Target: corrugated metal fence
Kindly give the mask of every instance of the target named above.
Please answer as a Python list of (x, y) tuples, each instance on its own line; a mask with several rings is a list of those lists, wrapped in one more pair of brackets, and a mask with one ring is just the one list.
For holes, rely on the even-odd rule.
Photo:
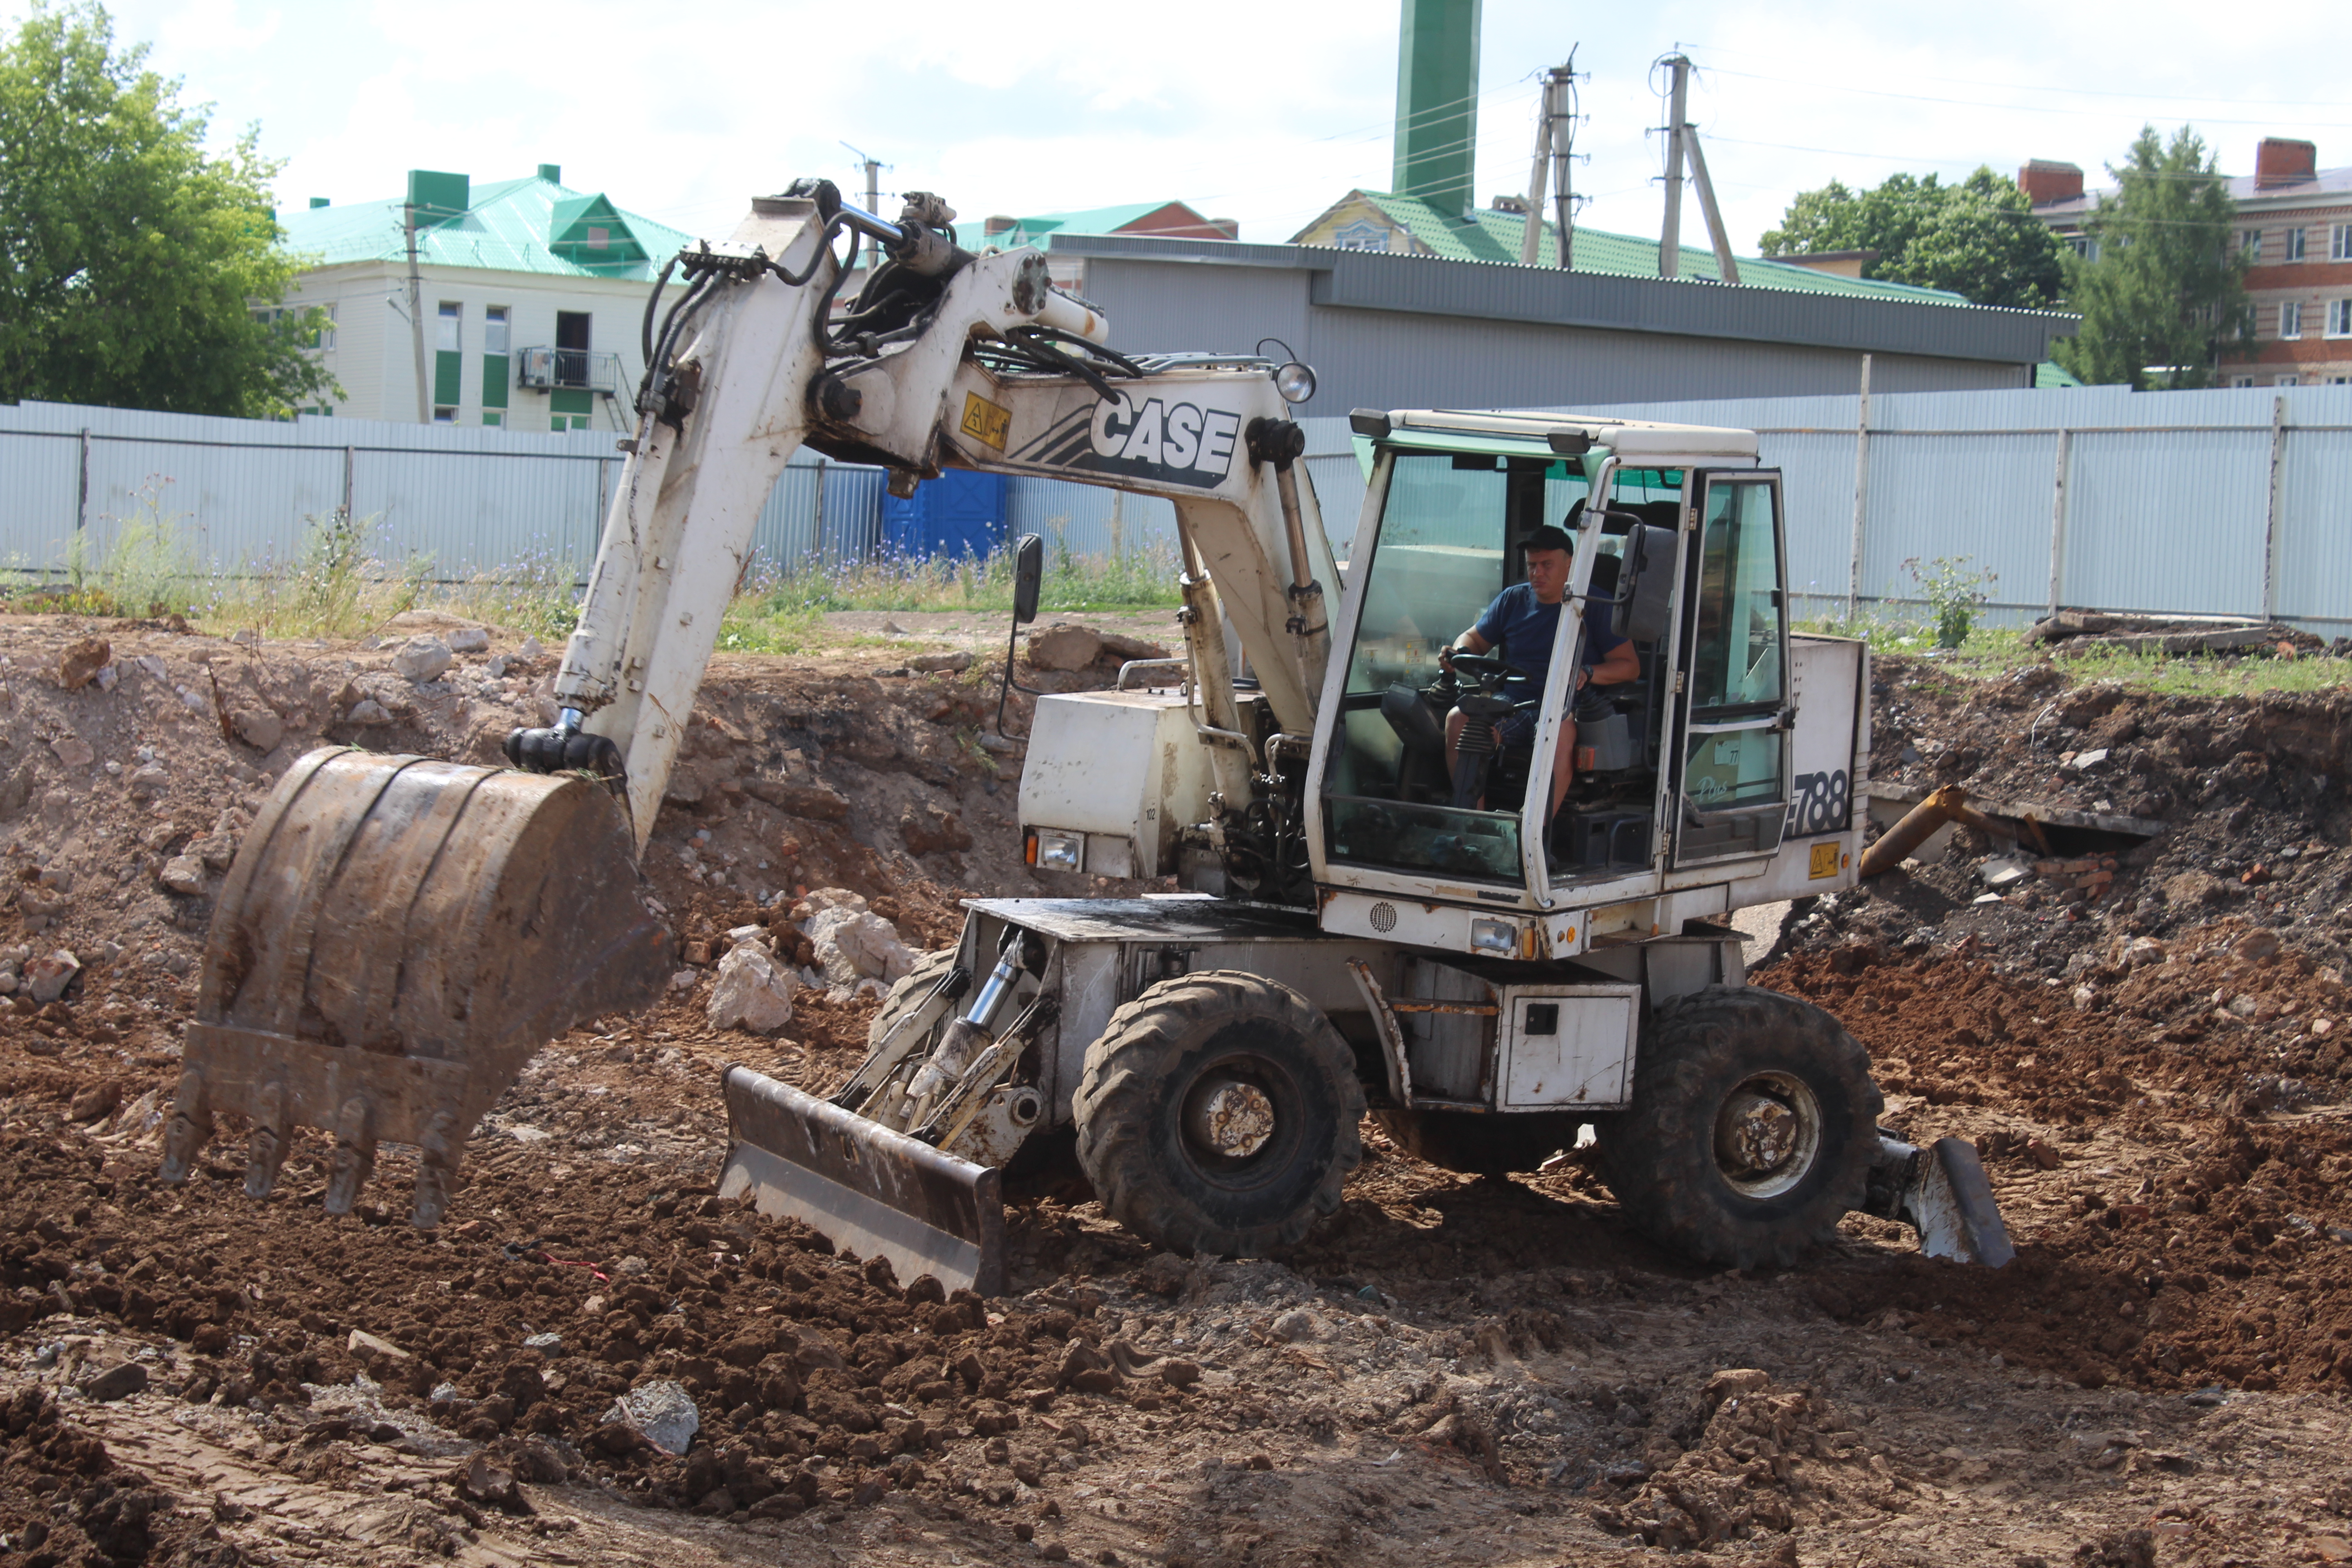
[(2188, 615), (2270, 616), (2333, 634), (2352, 630), (2352, 385), (2136, 394), (2114, 387), (1727, 400), (1618, 405), (1586, 412), (1757, 429), (1763, 460), (1785, 470), (1792, 588), (1811, 612), (1919, 602), (1906, 561), (1950, 557), (1998, 574), (1990, 595), (1999, 619), (2021, 620), (2059, 605)]
[[(1952, 556), (1997, 574), (1992, 607), (2011, 620), (2062, 604), (2119, 610), (2277, 616), (2324, 630), (2352, 630), (2352, 386), (2142, 394), (2101, 388), (1751, 399), (1590, 408), (1584, 411), (1757, 429), (1765, 461), (1786, 471), (1793, 587), (1809, 612), (1917, 601), (1905, 562)], [(584, 575), (621, 459), (608, 433), (534, 434), (308, 417), (280, 424), (26, 403), (0, 412), (0, 565), (56, 574), (75, 556), (95, 564), (123, 521), (151, 506), (171, 519), (205, 563), (225, 570), (299, 553), (307, 520), (343, 509), (378, 522), (382, 553), (429, 556), (445, 580), (530, 561)], [(754, 548), (779, 571), (872, 557), (881, 550), (882, 472), (800, 453), (769, 500)], [(1058, 551), (1094, 555), (1139, 551), (1173, 537), (1169, 503), (1061, 481), (1014, 479), (1008, 487), (1011, 531), (1045, 534)], [(1344, 418), (1304, 419), (1310, 472), (1334, 545), (1346, 555), (1364, 488)]]
[[(126, 521), (169, 519), (180, 541), (205, 568), (231, 572), (299, 556), (310, 521), (341, 510), (377, 524), (372, 548), (388, 558), (430, 557), (435, 576), (448, 582), (520, 563), (568, 569), (583, 583), (622, 458), (609, 432), (541, 434), (306, 416), (283, 424), (26, 402), (0, 408), (0, 567), (53, 575), (101, 563)], [(772, 494), (754, 533), (754, 551), (779, 571), (870, 558), (882, 549), (883, 469), (833, 462), (799, 452)], [(1120, 553), (1173, 541), (1173, 510), (1166, 501), (1058, 481), (1014, 478), (1009, 485), (1010, 528), (1045, 535), (1056, 549), (1084, 554)], [(1364, 486), (1343, 419), (1310, 420), (1309, 467), (1335, 536), (1351, 531)]]

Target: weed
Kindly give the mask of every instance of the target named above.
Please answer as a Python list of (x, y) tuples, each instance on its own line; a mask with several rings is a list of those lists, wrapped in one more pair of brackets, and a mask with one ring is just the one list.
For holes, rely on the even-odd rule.
[(1973, 557), (1937, 557), (1925, 563), (1916, 556), (1901, 563), (1931, 609), (1937, 647), (1955, 650), (1964, 645), (1998, 575), (1990, 570), (1970, 570), (1967, 564)]

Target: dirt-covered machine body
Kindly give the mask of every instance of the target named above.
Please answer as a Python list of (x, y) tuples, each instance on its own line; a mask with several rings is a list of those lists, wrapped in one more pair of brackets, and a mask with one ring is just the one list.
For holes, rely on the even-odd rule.
[[(322, 752), (289, 773), (240, 850), (217, 910), (164, 1165), (178, 1181), (222, 1111), (250, 1125), (248, 1191), (267, 1193), (298, 1125), (328, 1128), (340, 1142), (329, 1207), (349, 1209), (384, 1138), (425, 1150), (415, 1218), (438, 1221), (472, 1125), (541, 1041), (581, 1016), (643, 1005), (665, 984), (667, 939), (645, 907), (636, 868), (760, 510), (797, 447), (887, 467), (898, 493), (948, 466), (1058, 478), (1166, 499), (1174, 514), (1184, 657), (1128, 670), (1118, 690), (1039, 700), (1019, 801), (1034, 864), (1106, 875), (1177, 878), (1185, 892), (1141, 900), (977, 901), (957, 950), (930, 956), (887, 1000), (863, 1065), (820, 1098), (737, 1067), (722, 1081), (732, 1129), (725, 1187), (944, 1282), (1002, 1283), (1001, 1176), (1066, 1131), (1106, 1208), (1150, 1240), (1187, 1252), (1257, 1253), (1293, 1241), (1338, 1203), (1368, 1110), (1406, 1148), (1458, 1169), (1514, 1170), (1593, 1142), (1628, 1212), (1668, 1245), (1736, 1265), (1788, 1260), (1857, 1204), (1925, 1218), (1931, 1247), (1991, 1257), (1999, 1226), (1957, 1144), (1921, 1152), (1880, 1138), (1866, 1059), (1826, 1015), (1744, 986), (1732, 910), (1851, 885), (1859, 842), (1869, 673), (1861, 644), (1790, 634), (1779, 485), (1748, 433), (1541, 414), (1359, 413), (1370, 483), (1344, 574), (1328, 541), (1290, 406), (1314, 391), (1307, 367), (1249, 356), (1117, 354), (1099, 310), (1054, 288), (1039, 254), (963, 251), (943, 203), (918, 193), (889, 224), (809, 181), (759, 202), (729, 242), (680, 253), (688, 293), (646, 335), (646, 378), (581, 616), (554, 681), (558, 721), (509, 737), (509, 770)], [(1509, 595), (1552, 609), (1542, 632), (1469, 636)], [(842, 302), (842, 236), (876, 239), (889, 259)], [(1018, 545), (1015, 626), (1034, 616), (1042, 549)], [(1529, 564), (1538, 548), (1570, 563), (1539, 595)]]

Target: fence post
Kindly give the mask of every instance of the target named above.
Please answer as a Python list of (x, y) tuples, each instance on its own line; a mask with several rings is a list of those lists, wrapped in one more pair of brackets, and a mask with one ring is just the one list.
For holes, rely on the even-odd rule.
[(355, 454), (354, 447), (347, 445), (343, 449), (341, 499), (341, 508), (343, 518), (348, 521), (353, 516)]
[(2282, 511), (2286, 400), (2284, 392), (2274, 395), (2271, 426), (2268, 468), (2263, 560), (2264, 569), (2262, 612), (2264, 620), (2274, 620), (2277, 616), (2279, 570), (2279, 532)]
[(814, 492), (814, 519), (810, 554), (822, 558), (825, 547), (824, 533), (825, 490), (826, 487), (827, 459), (821, 454), (817, 457)]
[(79, 563), (82, 551), (87, 547), (91, 440), (89, 429), (85, 426), (79, 432), (76, 536), (76, 547), (71, 558)]
[(2063, 596), (2072, 428), (2061, 428), (2058, 434), (2053, 486), (2048, 608), (2053, 615), (2059, 609)]
[(1868, 500), (1871, 354), (1862, 355), (1856, 426), (1856, 458), (1849, 584), (1845, 617), (1850, 624), (1857, 617), (1864, 565)]

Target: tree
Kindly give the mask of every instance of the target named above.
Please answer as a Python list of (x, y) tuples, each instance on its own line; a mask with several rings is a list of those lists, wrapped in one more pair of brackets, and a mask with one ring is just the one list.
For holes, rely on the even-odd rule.
[(2065, 258), (2069, 294), (2084, 322), (2076, 337), (2055, 345), (2055, 356), (2064, 368), (2089, 384), (2194, 388), (2212, 386), (2222, 352), (2250, 347), (2253, 321), (2243, 281), (2246, 258), (2231, 242), (2236, 210), (2212, 156), (2190, 127), (2184, 126), (2166, 143), (2151, 127), (2144, 127), (2123, 166), (2108, 166), (2118, 189), (2100, 203), (2084, 225), (2087, 253)]
[(146, 47), (115, 47), (111, 19), (93, 0), (38, 1), (13, 38), (0, 37), (0, 402), (37, 399), (232, 416), (280, 416), (334, 390), (331, 377), (309, 353), (323, 313), (277, 310), (299, 263), (282, 248), (268, 188), (281, 165), (258, 154), (257, 129), (248, 129), (225, 157), (206, 155), (207, 107), (179, 104), (179, 84), (144, 68)]
[(1959, 184), (1944, 185), (1933, 173), (1922, 178), (1897, 173), (1874, 189), (1854, 192), (1835, 180), (1823, 189), (1801, 193), (1786, 212), (1782, 226), (1762, 235), (1761, 248), (1767, 257), (1800, 256), (1838, 250), (1876, 250), (1880, 255), (1864, 266), (1864, 277), (1955, 291), (1975, 303), (2028, 309), (2051, 307), (2061, 298), (2063, 247), (2032, 215), (2030, 200), (2013, 184), (1983, 166)]

